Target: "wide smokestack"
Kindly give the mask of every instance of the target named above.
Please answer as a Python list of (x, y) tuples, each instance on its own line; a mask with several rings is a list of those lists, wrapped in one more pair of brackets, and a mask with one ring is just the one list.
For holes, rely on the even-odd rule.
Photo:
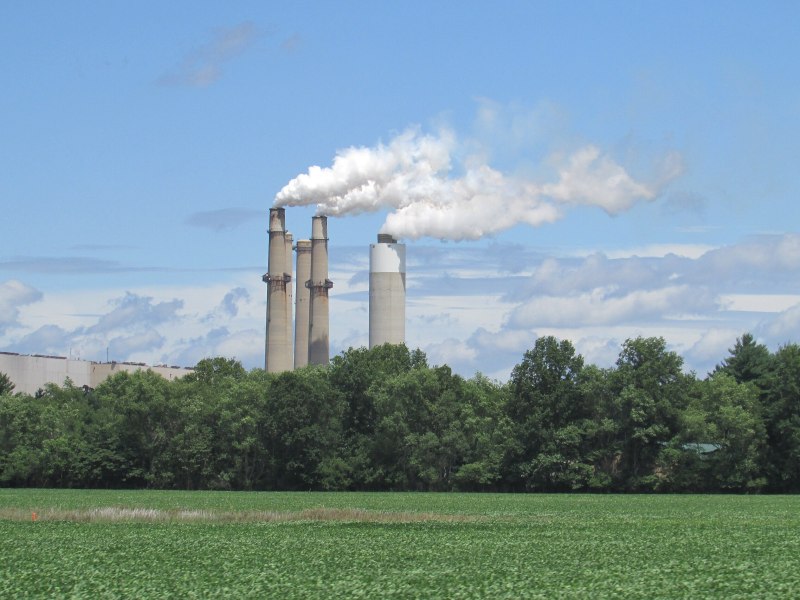
[(295, 327), (294, 363), (295, 369), (307, 366), (309, 353), (309, 313), (310, 290), (306, 285), (311, 277), (311, 260), (312, 244), (311, 240), (298, 240), (295, 247), (297, 255), (296, 260)]
[(377, 244), (370, 244), (369, 305), (369, 348), (388, 343), (393, 344), (405, 344), (405, 299), (406, 277), (406, 247), (390, 235), (379, 234)]
[(328, 279), (327, 216), (314, 216), (312, 220), (311, 259), (311, 276), (307, 284), (310, 292), (309, 303), (309, 330), (308, 363), (314, 365), (327, 365), (329, 361), (329, 317), (328, 290), (334, 284)]
[(287, 288), (290, 284), (291, 277), (286, 271), (285, 210), (281, 208), (271, 208), (270, 212), (268, 273), (262, 278), (267, 284), (267, 313), (265, 367), (268, 372), (279, 372), (291, 369), (291, 351), (290, 338), (287, 334), (287, 305), (288, 301)]

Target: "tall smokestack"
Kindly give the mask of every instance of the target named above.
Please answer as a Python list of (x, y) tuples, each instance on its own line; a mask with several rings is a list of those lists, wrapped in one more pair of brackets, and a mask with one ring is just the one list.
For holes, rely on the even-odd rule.
[(405, 299), (406, 277), (406, 247), (390, 235), (379, 234), (377, 243), (370, 246), (369, 303), (369, 348), (387, 343), (394, 344), (405, 344)]
[(288, 297), (287, 288), (290, 284), (291, 277), (286, 271), (285, 210), (281, 208), (271, 208), (270, 212), (268, 273), (262, 278), (267, 284), (267, 313), (265, 367), (268, 372), (279, 372), (291, 369), (291, 345), (286, 322)]
[(294, 363), (295, 369), (308, 365), (309, 347), (309, 312), (310, 290), (305, 284), (311, 279), (311, 260), (312, 244), (311, 240), (298, 240), (295, 247), (297, 255), (296, 262), (295, 327)]
[(289, 350), (290, 354), (289, 359), (293, 362), (292, 350), (293, 332), (293, 288), (291, 283), (291, 279), (293, 274), (293, 236), (291, 232), (286, 231), (284, 236), (285, 242), (285, 257), (286, 261), (285, 272), (289, 278), (286, 285), (286, 294), (287, 298), (286, 305), (286, 334), (289, 346)]
[(312, 220), (311, 253), (311, 276), (307, 284), (310, 292), (309, 303), (309, 318), (308, 363), (314, 365), (327, 365), (329, 361), (329, 317), (328, 290), (334, 284), (328, 279), (327, 216), (314, 216)]

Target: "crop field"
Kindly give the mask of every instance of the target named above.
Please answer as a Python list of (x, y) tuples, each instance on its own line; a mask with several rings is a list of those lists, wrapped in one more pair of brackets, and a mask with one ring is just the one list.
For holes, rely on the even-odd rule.
[(800, 588), (800, 496), (707, 496), (287, 493), (31, 490), (0, 490), (0, 598), (45, 597), (270, 597), (293, 598), (368, 597), (427, 598), (598, 598), (770, 598), (796, 597)]

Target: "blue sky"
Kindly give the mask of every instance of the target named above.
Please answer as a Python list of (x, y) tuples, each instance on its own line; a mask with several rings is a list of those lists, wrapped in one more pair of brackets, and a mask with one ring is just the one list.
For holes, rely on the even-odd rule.
[[(453, 202), (454, 189), (473, 202), (453, 213), (483, 225), (502, 215), (510, 222), (478, 239), (446, 242), (425, 234), (408, 242), (408, 343), (467, 376), (479, 371), (502, 380), (540, 334), (570, 339), (591, 363), (612, 365), (625, 338), (661, 334), (701, 375), (722, 359), (739, 334), (749, 330), (772, 348), (800, 338), (800, 238), (798, 211), (800, 132), (799, 4), (792, 2), (568, 2), (404, 3), (26, 2), (0, 6), (0, 71), (6, 84), (0, 98), (0, 200), (0, 350), (188, 365), (208, 355), (236, 356), (249, 368), (263, 364), (267, 212), (279, 191), (313, 165), (326, 169), (355, 148), (372, 157), (410, 137), (412, 151), (422, 139), (445, 151), (448, 166), (430, 178), (412, 178), (418, 192), (433, 183), (441, 203)], [(389, 202), (374, 211), (330, 219), (332, 353), (367, 343), (367, 246), (398, 209)], [(289, 207), (286, 222), (297, 238), (309, 235), (314, 206)], [(551, 217), (512, 224), (532, 197)], [(584, 169), (574, 165), (587, 150), (595, 153)], [(402, 169), (392, 173), (392, 183), (408, 181)]]

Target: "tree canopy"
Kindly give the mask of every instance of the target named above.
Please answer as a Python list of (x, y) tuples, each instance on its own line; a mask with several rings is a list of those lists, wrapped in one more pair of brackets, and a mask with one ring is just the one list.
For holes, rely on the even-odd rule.
[(245, 370), (238, 361), (221, 358), (203, 359), (190, 376), (169, 382), (151, 371), (119, 372), (91, 391), (66, 383), (48, 386), (34, 396), (13, 393), (13, 383), (0, 373), (0, 484), (10, 486), (105, 487), (271, 490), (378, 490), (798, 492), (800, 481), (800, 347), (790, 343), (773, 353), (744, 333), (713, 373), (703, 379), (684, 371), (683, 360), (658, 337), (629, 339), (624, 343), (614, 366), (605, 370), (584, 362), (571, 342), (548, 336), (536, 339), (504, 384), (479, 375), (466, 380), (444, 365), (430, 366), (423, 352), (398, 345), (350, 349), (333, 358), (327, 367), (312, 366), (279, 374)]

